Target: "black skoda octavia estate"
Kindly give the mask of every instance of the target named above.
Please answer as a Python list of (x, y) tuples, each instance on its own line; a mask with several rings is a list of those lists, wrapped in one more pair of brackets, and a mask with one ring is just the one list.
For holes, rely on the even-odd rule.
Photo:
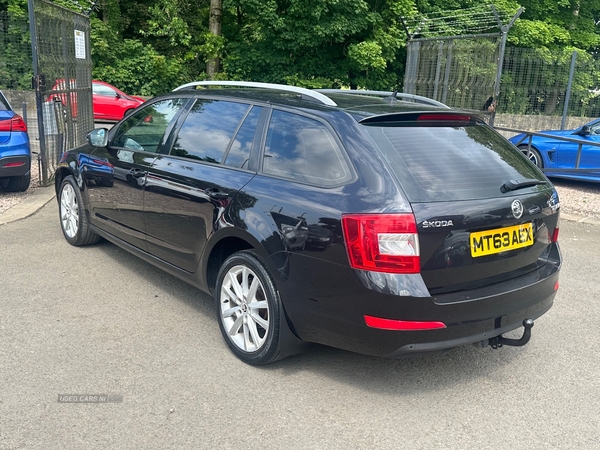
[[(390, 357), (438, 351), (467, 344), (483, 346), (522, 345), (529, 340), (533, 321), (551, 308), (558, 286), (561, 257), (558, 245), (559, 198), (552, 184), (522, 153), (473, 113), (450, 109), (432, 100), (403, 94), (362, 91), (316, 91), (288, 86), (243, 82), (195, 82), (145, 103), (110, 130), (97, 129), (89, 133), (86, 144), (63, 154), (55, 178), (61, 228), (68, 243), (78, 246), (95, 243), (102, 237), (214, 296), (217, 320), (227, 345), (243, 362), (263, 365), (301, 351), (312, 342), (372, 355)], [(509, 339), (502, 334), (523, 327), (521, 339)]]

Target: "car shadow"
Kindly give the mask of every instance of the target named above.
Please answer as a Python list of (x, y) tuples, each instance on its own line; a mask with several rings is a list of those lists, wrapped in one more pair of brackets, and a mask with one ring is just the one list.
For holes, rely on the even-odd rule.
[[(536, 351), (530, 348), (536, 344), (533, 342), (522, 348), (505, 348), (493, 351), (490, 347), (482, 349), (471, 346), (465, 346), (438, 353), (406, 358), (391, 359), (367, 356), (321, 345), (314, 345), (308, 351), (265, 366), (242, 366), (239, 370), (257, 370), (278, 373), (284, 378), (307, 372), (313, 373), (317, 376), (329, 377), (339, 382), (381, 394), (400, 395), (408, 395), (426, 390), (447, 390), (449, 386), (470, 383), (478, 379), (485, 380), (498, 371), (522, 361), (527, 361), (529, 352)], [(214, 309), (214, 301), (211, 296), (127, 252), (115, 245), (106, 241), (102, 241), (94, 247), (118, 264), (131, 270), (143, 277), (145, 282), (156, 287), (157, 291), (164, 290), (168, 291), (174, 299), (183, 303), (214, 322), (214, 330), (205, 332), (220, 333)], [(223, 358), (236, 359), (223, 342)], [(515, 330), (509, 337), (520, 337), (521, 330)]]

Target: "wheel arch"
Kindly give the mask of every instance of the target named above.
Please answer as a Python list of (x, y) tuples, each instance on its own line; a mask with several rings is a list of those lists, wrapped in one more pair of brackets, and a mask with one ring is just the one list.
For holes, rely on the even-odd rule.
[[(253, 250), (265, 265), (274, 281), (282, 305), (281, 338), (280, 344), (285, 354), (289, 356), (306, 351), (312, 344), (301, 340), (294, 330), (293, 322), (287, 312), (285, 299), (282, 298), (280, 284), (282, 280), (281, 273), (273, 259), (273, 255), (269, 254), (261, 242), (248, 232), (235, 228), (219, 230), (213, 238), (214, 244), (206, 250), (208, 256), (204, 260), (202, 271), (206, 285), (213, 296), (217, 281), (217, 276), (222, 265), (228, 257), (237, 252), (245, 250)], [(287, 252), (276, 252), (279, 254), (287, 259)]]

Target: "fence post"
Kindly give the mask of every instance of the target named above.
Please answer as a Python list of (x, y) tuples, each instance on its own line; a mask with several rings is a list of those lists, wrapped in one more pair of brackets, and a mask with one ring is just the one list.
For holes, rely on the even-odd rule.
[(434, 85), (434, 91), (433, 98), (438, 101), (438, 88), (441, 69), (441, 64), (443, 53), (443, 41), (441, 41), (438, 45), (438, 54), (436, 64), (436, 69)]
[(442, 98), (441, 102), (446, 104), (450, 76), (450, 72), (452, 60), (453, 53), (453, 40), (449, 38), (448, 42), (448, 46), (446, 62), (446, 67), (443, 85)]
[(28, 12), (30, 27), (30, 34), (32, 53), (33, 73), (34, 77), (32, 81), (33, 87), (35, 91), (39, 140), (40, 146), (40, 153), (38, 157), (42, 167), (41, 182), (42, 186), (47, 186), (49, 182), (47, 174), (47, 154), (43, 116), (43, 89), (40, 82), (44, 78), (39, 72), (38, 57), (39, 59), (37, 32), (37, 24), (36, 20), (34, 0), (28, 0)]
[(573, 51), (571, 59), (571, 62), (568, 82), (567, 89), (564, 102), (562, 119), (561, 122), (561, 130), (565, 130), (566, 122), (570, 100), (572, 85), (573, 78), (574, 76), (575, 66), (577, 55), (577, 51)]

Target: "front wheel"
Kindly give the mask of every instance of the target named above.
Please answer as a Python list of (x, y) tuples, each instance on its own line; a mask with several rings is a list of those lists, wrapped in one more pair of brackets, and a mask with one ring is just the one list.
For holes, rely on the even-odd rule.
[(215, 293), (216, 306), (220, 329), (227, 344), (234, 354), (244, 362), (254, 365), (266, 364), (285, 357), (280, 346), (282, 311), (281, 302), (273, 281), (265, 265), (254, 251), (240, 251), (227, 258), (219, 271)]
[(541, 155), (537, 149), (533, 147), (530, 148), (526, 145), (522, 145), (518, 147), (528, 158), (530, 161), (540, 169), (544, 167), (543, 162)]
[(82, 202), (82, 197), (79, 189), (73, 177), (69, 175), (62, 181), (59, 192), (59, 210), (60, 222), (63, 234), (66, 240), (72, 245), (77, 246), (81, 246), (93, 244), (99, 241), (100, 237), (90, 229), (89, 225)]

